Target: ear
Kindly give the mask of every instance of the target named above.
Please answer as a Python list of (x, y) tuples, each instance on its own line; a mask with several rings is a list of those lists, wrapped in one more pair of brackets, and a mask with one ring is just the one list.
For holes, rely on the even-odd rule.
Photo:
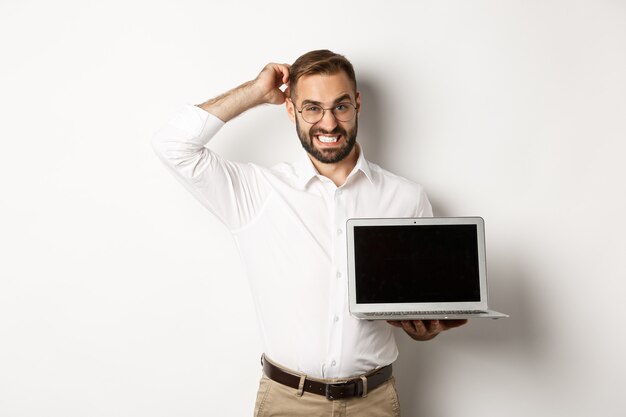
[(359, 91), (357, 91), (356, 94), (356, 98), (357, 114), (357, 118), (360, 114), (361, 108), (361, 96)]
[(295, 112), (294, 105), (292, 101), (288, 96), (285, 101), (285, 102), (287, 113), (292, 122), (296, 123), (295, 122)]

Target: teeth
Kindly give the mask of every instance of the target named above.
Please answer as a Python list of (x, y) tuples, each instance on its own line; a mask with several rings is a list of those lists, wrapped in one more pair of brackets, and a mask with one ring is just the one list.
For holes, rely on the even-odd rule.
[(337, 142), (338, 138), (339, 137), (333, 136), (318, 136), (318, 138), (321, 142), (326, 143), (332, 143)]

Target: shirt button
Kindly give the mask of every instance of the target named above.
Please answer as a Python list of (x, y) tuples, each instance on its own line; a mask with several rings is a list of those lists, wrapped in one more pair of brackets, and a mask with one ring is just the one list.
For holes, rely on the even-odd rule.
[(337, 316), (334, 317), (334, 322), (338, 322), (339, 321), (339, 317)]
[(342, 276), (342, 274), (339, 270), (336, 274), (336, 278), (341, 278)]
[(343, 231), (341, 230), (343, 229), (339, 228), (337, 230), (337, 235), (341, 235)]
[(343, 191), (341, 189), (337, 189), (336, 191), (336, 195), (339, 196), (341, 195)]
[(331, 363), (331, 366), (336, 366), (336, 362), (334, 359)]

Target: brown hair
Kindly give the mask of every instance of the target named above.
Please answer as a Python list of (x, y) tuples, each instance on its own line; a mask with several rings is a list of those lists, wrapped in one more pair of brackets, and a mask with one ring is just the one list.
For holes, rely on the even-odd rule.
[(344, 56), (328, 50), (315, 50), (307, 53), (299, 57), (291, 66), (289, 79), (291, 95), (293, 96), (297, 82), (302, 76), (309, 75), (320, 74), (331, 75), (343, 71), (353, 83), (355, 91), (357, 86), (355, 72), (351, 63)]

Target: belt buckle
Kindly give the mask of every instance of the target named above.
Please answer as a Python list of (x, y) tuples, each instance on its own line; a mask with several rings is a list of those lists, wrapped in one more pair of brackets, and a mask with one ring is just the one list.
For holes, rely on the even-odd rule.
[[(331, 388), (337, 388), (346, 387), (351, 384), (354, 385), (354, 382), (344, 382), (342, 383), (326, 384), (325, 391), (325, 395), (326, 399), (333, 401), (337, 399), (341, 399), (338, 397), (334, 397), (332, 393), (331, 392)], [(344, 398), (348, 398), (347, 395), (346, 397), (342, 397)], [(354, 396), (354, 393), (351, 395)]]

